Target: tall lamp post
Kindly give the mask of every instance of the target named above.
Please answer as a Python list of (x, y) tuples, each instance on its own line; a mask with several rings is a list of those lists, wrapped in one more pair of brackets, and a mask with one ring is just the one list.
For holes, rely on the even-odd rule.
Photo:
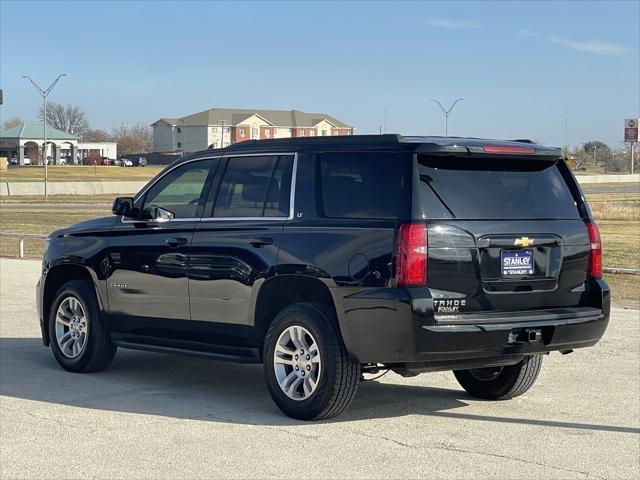
[[(220, 148), (224, 148), (224, 138), (225, 120), (221, 120), (217, 123), (220, 125), (221, 125), (221, 143)], [(231, 137), (229, 140), (229, 143), (231, 143)]]
[(28, 79), (43, 98), (43, 138), (44, 142), (43, 147), (43, 158), (45, 170), (44, 183), (44, 196), (47, 197), (48, 166), (46, 155), (47, 136), (46, 131), (47, 121), (46, 98), (60, 79), (67, 75), (63, 73), (58, 76), (47, 89), (44, 90), (29, 76), (23, 74), (22, 78)]
[(448, 136), (448, 118), (453, 109), (458, 102), (463, 100), (463, 98), (458, 98), (453, 102), (448, 110), (443, 107), (441, 103), (437, 100), (436, 99), (432, 99), (433, 102), (437, 103), (438, 107), (439, 106), (443, 113), (445, 117), (445, 136)]

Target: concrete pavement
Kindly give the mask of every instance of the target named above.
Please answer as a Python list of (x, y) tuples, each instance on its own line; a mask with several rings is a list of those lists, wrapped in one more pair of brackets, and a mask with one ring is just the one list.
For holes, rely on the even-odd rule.
[(335, 420), (308, 424), (284, 417), (270, 401), (260, 366), (249, 366), (120, 349), (111, 367), (98, 374), (74, 374), (63, 371), (40, 341), (34, 301), (34, 289), (40, 262), (1, 258), (0, 267), (0, 478), (419, 478), (637, 478), (640, 473), (640, 312), (615, 308), (608, 332), (597, 346), (565, 356), (555, 353), (546, 358), (538, 382), (526, 395), (510, 401), (490, 402), (468, 398), (449, 372), (426, 374), (408, 380), (390, 373), (379, 380), (362, 384), (351, 408)]

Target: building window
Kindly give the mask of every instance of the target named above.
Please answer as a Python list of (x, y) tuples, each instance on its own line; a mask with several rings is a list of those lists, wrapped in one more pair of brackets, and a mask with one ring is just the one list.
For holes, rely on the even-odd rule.
[(259, 136), (259, 128), (253, 127), (252, 130), (252, 134), (253, 138), (258, 138)]
[(231, 144), (229, 142), (224, 142), (224, 147), (227, 147)]
[(313, 136), (311, 137), (315, 136), (315, 130), (311, 129), (313, 130), (310, 130), (310, 135), (308, 136)]
[(211, 132), (215, 134), (216, 132), (217, 134), (217, 127), (211, 127)]
[(269, 130), (268, 128), (264, 130), (265, 137), (269, 137), (270, 135), (270, 128)]
[(305, 136), (305, 132), (304, 129), (300, 129), (299, 131), (299, 135), (300, 137), (304, 137)]
[(181, 148), (182, 147), (182, 143), (180, 142), (178, 142), (177, 145), (178, 148)]
[(181, 129), (179, 126), (177, 129), (177, 133), (181, 133)]
[(321, 131), (322, 136), (327, 136), (327, 130), (324, 130), (323, 128), (322, 133)]
[(245, 133), (245, 128), (240, 128), (239, 131), (239, 135), (244, 137), (246, 132)]

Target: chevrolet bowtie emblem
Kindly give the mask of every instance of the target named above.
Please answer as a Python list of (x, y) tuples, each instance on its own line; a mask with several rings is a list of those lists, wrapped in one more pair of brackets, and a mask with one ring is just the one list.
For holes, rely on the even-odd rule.
[(522, 237), (517, 239), (516, 239), (514, 244), (515, 246), (519, 246), (526, 247), (534, 244), (535, 239), (526, 237)]

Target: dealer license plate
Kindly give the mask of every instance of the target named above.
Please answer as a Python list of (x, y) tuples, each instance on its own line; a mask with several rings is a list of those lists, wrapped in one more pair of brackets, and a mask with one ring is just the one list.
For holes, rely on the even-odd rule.
[(526, 276), (534, 274), (534, 270), (533, 251), (529, 250), (504, 250), (501, 252), (502, 274), (504, 276)]

